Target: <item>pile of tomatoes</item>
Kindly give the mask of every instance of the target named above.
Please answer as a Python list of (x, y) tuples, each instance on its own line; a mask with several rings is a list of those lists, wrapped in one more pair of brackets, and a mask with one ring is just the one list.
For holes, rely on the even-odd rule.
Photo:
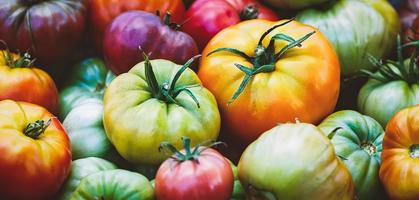
[(290, 200), (311, 199), (320, 200), (357, 199), (364, 200), (383, 199), (412, 200), (419, 198), (419, 0), (121, 0), (0, 0), (0, 199), (10, 200), (29, 199), (55, 199), (174, 200), (285, 199)]

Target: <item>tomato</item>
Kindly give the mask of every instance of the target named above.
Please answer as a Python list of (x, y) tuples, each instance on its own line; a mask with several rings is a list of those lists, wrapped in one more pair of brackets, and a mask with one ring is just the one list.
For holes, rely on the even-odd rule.
[(38, 0), (2, 0), (0, 7), (0, 40), (5, 41), (14, 51), (28, 51), (42, 63), (58, 69), (59, 66), (52, 66), (60, 61), (67, 60), (69, 56), (82, 41), (86, 27), (87, 0), (56, 0), (52, 1)]
[(140, 174), (124, 170), (118, 169), (108, 170), (102, 171), (88, 175), (82, 179), (76, 189), (72, 194), (71, 199), (84, 200), (99, 199), (103, 199), (122, 200), (131, 199), (152, 200), (154, 196), (153, 188), (149, 182), (145, 177)]
[(265, 20), (249, 20), (227, 28), (216, 35), (205, 48), (198, 73), (204, 85), (215, 95), (221, 110), (224, 125), (229, 128), (231, 132), (247, 142), (253, 141), (261, 134), (281, 122), (291, 121), (297, 118), (304, 122), (317, 123), (333, 111), (339, 94), (340, 76), (338, 59), (331, 45), (323, 34), (316, 29), (297, 22), (284, 21), (272, 22)]
[(320, 129), (329, 136), (337, 154), (349, 170), (351, 174), (357, 193), (358, 199), (383, 199), (383, 190), (379, 180), (379, 171), (381, 160), (382, 140), (384, 135), (384, 131), (380, 124), (372, 118), (354, 111), (349, 110), (345, 110), (334, 113), (326, 118), (319, 126)]
[(296, 19), (301, 22), (316, 27), (325, 34), (333, 45), (339, 57), (343, 76), (349, 76), (357, 73), (362, 69), (372, 69), (372, 64), (368, 62), (368, 55), (380, 58), (388, 56), (392, 51), (395, 46), (395, 40), (397, 35), (400, 31), (400, 24), (398, 16), (393, 7), (385, 0), (360, 0), (356, 1), (348, 0), (339, 0), (331, 2), (331, 6), (308, 9), (297, 14)]
[(236, 166), (230, 161), (230, 165), (232, 169), (234, 178), (233, 192), (232, 193), (230, 200), (239, 200), (246, 199), (246, 197), (244, 189), (238, 177), (238, 170)]
[(36, 105), (24, 102), (18, 102), (10, 100), (4, 100), (0, 102), (0, 193), (2, 199), (45, 199), (55, 194), (65, 180), (70, 171), (71, 159), (71, 149), (69, 139), (59, 120), (46, 110), (46, 109)]
[(279, 20), (276, 14), (268, 8), (262, 5), (255, 0), (214, 0), (210, 1), (206, 0), (196, 0), (186, 13), (185, 19), (188, 21), (183, 25), (182, 30), (183, 30), (194, 38), (201, 50), (203, 50), (206, 45), (214, 35), (215, 35), (220, 31), (225, 28), (238, 23), (241, 21), (259, 18), (274, 21)]
[(188, 67), (196, 57), (189, 60), (185, 65), (181, 66), (166, 60), (155, 60), (149, 61), (145, 54), (146, 61), (136, 65), (127, 73), (122, 74), (112, 81), (105, 93), (104, 104), (104, 125), (108, 137), (122, 156), (129, 161), (138, 164), (158, 165), (169, 156), (157, 151), (161, 141), (168, 141), (178, 148), (181, 147), (180, 137), (185, 136), (192, 138), (193, 145), (209, 140), (214, 140), (218, 137), (220, 126), (220, 116), (215, 98), (207, 89), (203, 87), (197, 75)]
[(261, 199), (301, 199), (322, 200), (326, 199), (331, 200), (350, 200), (354, 199), (354, 191), (350, 173), (342, 162), (337, 158), (332, 144), (322, 131), (316, 127), (310, 124), (300, 123), (294, 124), (288, 123), (279, 125), (261, 135), (258, 139), (248, 146), (240, 159), (238, 166), (238, 175), (240, 180), (250, 197), (258, 197)]
[(404, 6), (399, 10), (400, 19), (402, 26), (403, 30), (407, 30), (408, 29), (412, 26), (413, 22), (417, 17), (418, 19), (419, 7), (419, 2), (415, 0), (406, 0), (406, 2)]
[(116, 169), (116, 166), (112, 163), (103, 159), (98, 158), (94, 157), (87, 157), (89, 158), (78, 159), (73, 161), (71, 167), (71, 172), (65, 183), (60, 190), (60, 191), (55, 199), (66, 200), (71, 199), (71, 195), (76, 189), (82, 179), (87, 176), (94, 173), (102, 171)]
[(182, 0), (90, 0), (90, 22), (93, 26), (93, 38), (95, 42), (97, 49), (101, 51), (105, 31), (107, 27), (112, 21), (115, 18), (122, 13), (132, 10), (141, 10), (149, 12), (154, 13), (158, 10), (162, 13), (170, 12), (173, 16), (173, 20), (178, 23), (181, 23), (183, 19), (185, 10)]
[(313, 7), (313, 6), (321, 4), (326, 2), (329, 0), (263, 0), (265, 1), (269, 4), (276, 7), (286, 9), (300, 9), (308, 7)]
[[(370, 78), (370, 79), (361, 89), (358, 96), (358, 110), (361, 112), (374, 118), (384, 127), (394, 114), (404, 108), (418, 104), (419, 104), (419, 72), (418, 57), (413, 57), (405, 60), (401, 57), (403, 48), (400, 43), (400, 37), (398, 40), (398, 61), (394, 61), (388, 60), (383, 63), (372, 57), (370, 58), (375, 67), (378, 71), (375, 73), (364, 71)], [(415, 44), (413, 42), (409, 44)]]
[(21, 56), (17, 54), (11, 53), (7, 50), (0, 50), (0, 100), (11, 99), (17, 101), (23, 101), (36, 104), (47, 108), (50, 112), (55, 113), (57, 112), (58, 104), (58, 92), (55, 84), (51, 77), (44, 71), (32, 66), (33, 62), (30, 58), (28, 54)]
[(189, 138), (182, 138), (185, 150), (179, 151), (171, 144), (167, 142), (162, 143), (161, 149), (168, 148), (174, 155), (162, 163), (157, 172), (155, 180), (155, 190), (157, 199), (162, 200), (228, 200), (232, 194), (233, 188), (234, 178), (232, 169), (228, 160), (218, 152), (211, 148), (198, 145), (191, 149)]
[(419, 199), (419, 172), (419, 105), (418, 105), (404, 109), (396, 114), (387, 125), (383, 142), (382, 163), (379, 174), (381, 180), (387, 192), (392, 199), (403, 200), (412, 200)]
[(114, 73), (119, 74), (129, 71), (134, 65), (143, 60), (141, 55), (141, 51), (145, 51), (153, 59), (166, 59), (174, 62), (178, 64), (184, 64), (189, 58), (198, 54), (198, 50), (195, 42), (191, 36), (178, 30), (178, 25), (172, 23), (170, 19), (170, 15), (166, 15), (162, 21), (157, 15), (141, 11), (130, 11), (122, 14), (115, 18), (106, 31), (104, 41), (104, 55), (107, 63)]
[(78, 105), (83, 103), (83, 101), (91, 99), (98, 99), (102, 101), (105, 89), (115, 77), (111, 71), (107, 69), (104, 63), (101, 59), (97, 58), (88, 58), (75, 65), (72, 69), (68, 74), (67, 82), (65, 86), (60, 93), (60, 116), (63, 120), (71, 110)]

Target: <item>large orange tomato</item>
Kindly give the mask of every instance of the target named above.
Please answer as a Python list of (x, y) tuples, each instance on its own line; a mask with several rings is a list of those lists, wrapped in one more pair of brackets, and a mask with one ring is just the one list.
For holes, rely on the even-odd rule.
[(36, 104), (46, 108), (53, 113), (57, 113), (58, 105), (58, 92), (55, 84), (52, 78), (44, 71), (32, 66), (33, 62), (29, 58), (27, 53), (23, 57), (19, 55), (11, 53), (7, 50), (0, 50), (0, 100), (9, 99), (17, 101), (23, 101)]
[(0, 189), (1, 199), (30, 199), (34, 200), (43, 199), (47, 199), (55, 194), (65, 180), (70, 171), (71, 159), (71, 148), (69, 139), (61, 124), (56, 117), (55, 117), (44, 108), (33, 104), (22, 102), (17, 102), (10, 100), (2, 100), (0, 104)]
[(387, 192), (392, 199), (403, 200), (415, 200), (419, 199), (419, 105), (407, 108), (399, 112), (391, 119), (387, 125), (382, 147), (382, 164), (379, 175), (382, 182)]
[(282, 122), (294, 121), (297, 117), (301, 122), (317, 123), (333, 111), (338, 97), (340, 82), (340, 70), (338, 58), (332, 46), (323, 34), (313, 27), (293, 21), (282, 21), (276, 22), (256, 19), (243, 22), (223, 30), (212, 39), (204, 50), (199, 71), (199, 76), (203, 83), (215, 96), (221, 111), (224, 124), (236, 135), (248, 142), (255, 140), (259, 135)]
[(93, 32), (96, 46), (98, 50), (102, 50), (102, 42), (104, 37), (104, 33), (107, 27), (112, 21), (116, 17), (120, 14), (126, 11), (135, 10), (140, 10), (155, 13), (158, 11), (163, 14), (170, 11), (172, 18), (171, 18), (174, 22), (181, 23), (184, 16), (185, 8), (182, 0), (91, 0), (90, 9), (90, 19), (93, 26)]

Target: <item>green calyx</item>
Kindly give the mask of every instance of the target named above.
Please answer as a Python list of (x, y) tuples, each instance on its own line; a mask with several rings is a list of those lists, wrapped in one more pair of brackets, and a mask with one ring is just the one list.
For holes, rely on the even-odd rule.
[[(418, 58), (419, 44), (419, 40), (409, 42), (409, 43), (402, 45), (400, 35), (397, 38), (397, 61), (387, 60), (384, 62), (381, 60), (379, 60), (370, 55), (368, 57), (369, 61), (373, 64), (374, 70), (377, 70), (377, 73), (367, 70), (361, 70), (361, 73), (371, 78), (379, 81), (385, 83), (396, 80), (401, 80), (405, 81), (410, 84), (415, 84), (419, 82), (419, 67)], [(403, 50), (406, 48), (411, 48), (413, 46), (415, 50), (410, 58), (407, 67), (403, 57)]]
[(239, 17), (240, 15), (240, 20), (243, 21), (247, 20), (256, 19), (259, 15), (259, 8), (254, 4), (249, 4), (240, 12)]
[(24, 133), (25, 135), (34, 139), (37, 139), (41, 134), (45, 132), (45, 131), (51, 123), (51, 119), (47, 121), (47, 123), (44, 122), (44, 120), (38, 120), (34, 122), (28, 124), (24, 130)]
[(35, 61), (35, 59), (31, 59), (31, 55), (30, 57), (29, 53), (26, 53), (22, 56), (19, 55), (19, 56), (16, 60), (13, 56), (11, 52), (7, 49), (3, 51), (2, 50), (2, 55), (7, 65), (8, 66), (12, 68), (18, 68), (27, 67), (31, 67)]
[[(209, 53), (208, 53), (207, 57), (215, 53), (224, 51), (225, 52), (229, 52), (245, 58), (248, 62), (252, 63), (253, 67), (252, 68), (244, 66), (240, 64), (235, 64), (236, 67), (245, 74), (245, 76), (242, 81), (239, 87), (232, 97), (229, 101), (228, 104), (232, 103), (242, 93), (253, 76), (260, 73), (269, 73), (275, 71), (275, 65), (278, 60), (289, 50), (295, 47), (301, 47), (302, 42), (306, 40), (315, 33), (315, 31), (311, 32), (300, 38), (296, 40), (288, 35), (281, 33), (275, 35), (271, 38), (268, 46), (264, 47), (262, 43), (266, 36), (270, 33), (277, 28), (285, 25), (289, 23), (295, 19), (291, 19), (283, 23), (274, 26), (264, 32), (259, 40), (257, 47), (254, 51), (254, 56), (250, 56), (243, 52), (239, 50), (231, 48), (219, 48)], [(274, 45), (276, 40), (281, 40), (289, 43), (277, 52)]]
[(410, 148), (410, 154), (411, 158), (415, 159), (418, 158), (419, 158), (419, 144), (414, 144), (416, 145), (412, 145)]
[(151, 91), (153, 97), (158, 99), (167, 103), (172, 103), (180, 105), (176, 99), (179, 94), (183, 92), (190, 96), (196, 104), (199, 109), (200, 105), (198, 100), (189, 88), (200, 87), (200, 85), (184, 86), (180, 87), (176, 87), (176, 83), (179, 79), (184, 71), (198, 58), (201, 56), (199, 55), (195, 56), (190, 59), (178, 70), (173, 79), (168, 82), (164, 83), (161, 85), (158, 83), (148, 56), (143, 52), (145, 63), (145, 74), (147, 83)]
[[(172, 29), (174, 30), (178, 30), (183, 26), (171, 21), (171, 14), (168, 10), (163, 18), (163, 23), (168, 26)], [(156, 15), (160, 17), (161, 15), (159, 10), (157, 10), (156, 13)]]
[(174, 154), (175, 155), (171, 158), (175, 159), (180, 162), (188, 161), (189, 160), (198, 161), (200, 154), (207, 149), (220, 144), (224, 144), (221, 142), (216, 142), (210, 141), (202, 143), (197, 145), (192, 149), (191, 146), (191, 140), (187, 137), (181, 137), (182, 141), (185, 152), (183, 153), (178, 150), (170, 143), (165, 141), (160, 144), (159, 151), (165, 150), (165, 149), (170, 151), (170, 152)]

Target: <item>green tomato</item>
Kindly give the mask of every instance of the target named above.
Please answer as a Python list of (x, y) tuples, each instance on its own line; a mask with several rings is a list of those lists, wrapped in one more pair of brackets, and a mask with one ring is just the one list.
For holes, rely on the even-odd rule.
[(78, 186), (83, 178), (91, 174), (102, 171), (116, 169), (115, 165), (103, 159), (92, 157), (88, 157), (90, 158), (79, 159), (72, 162), (71, 172), (65, 183), (63, 185), (58, 194), (56, 199), (63, 200), (67, 200), (71, 199), (71, 196)]
[(330, 0), (265, 0), (265, 2), (269, 4), (278, 8), (289, 9), (300, 9), (304, 8), (321, 4), (326, 2)]
[(69, 136), (71, 143), (73, 159), (76, 159), (90, 157), (97, 157), (107, 159), (114, 161), (111, 157), (116, 153), (114, 148), (107, 137), (103, 125), (103, 103), (101, 100), (92, 98), (93, 99), (87, 99), (82, 103), (74, 107), (68, 114), (63, 123), (63, 125)]
[(327, 117), (318, 127), (325, 133), (332, 137), (331, 141), (337, 154), (343, 161), (351, 173), (357, 194), (358, 199), (362, 200), (373, 199), (381, 199), (384, 192), (380, 183), (379, 176), (379, 170), (381, 161), (382, 143), (384, 131), (380, 124), (372, 118), (361, 114), (355, 111), (347, 110), (343, 110), (335, 113)]
[(314, 26), (324, 33), (333, 45), (339, 57), (341, 65), (341, 70), (343, 75), (352, 75), (358, 72), (362, 69), (372, 69), (372, 65), (368, 60), (368, 54), (378, 58), (382, 58), (388, 56), (395, 46), (396, 37), (400, 30), (400, 24), (397, 13), (391, 5), (385, 0), (338, 0), (331, 1), (329, 5), (305, 10), (297, 14), (296, 19), (300, 22)]
[(124, 200), (150, 200), (154, 198), (154, 193), (153, 188), (148, 179), (140, 174), (124, 170), (118, 169), (110, 170), (98, 172), (90, 175), (82, 179), (80, 183), (72, 195), (71, 200), (92, 200), (101, 199)]
[(255, 141), (246, 148), (238, 164), (238, 176), (249, 196), (267, 199), (309, 200), (352, 200), (354, 197), (354, 190), (350, 173), (343, 163), (337, 157), (332, 144), (322, 131), (313, 125), (302, 123), (295, 124), (282, 124), (264, 133)]
[(115, 77), (110, 70), (107, 69), (104, 63), (101, 59), (95, 58), (90, 58), (81, 62), (73, 67), (73, 71), (70, 72), (68, 77), (66, 86), (60, 93), (60, 118), (64, 119), (66, 116), (73, 108), (87, 99), (95, 98), (98, 99), (103, 99), (103, 95), (105, 90), (107, 86), (113, 79)]
[(231, 197), (230, 200), (242, 200), (246, 199), (246, 194), (242, 185), (238, 177), (238, 170), (236, 166), (229, 160), (231, 167), (233, 172), (234, 178), (233, 192)]
[(104, 124), (107, 135), (118, 151), (125, 159), (135, 164), (158, 165), (171, 155), (158, 150), (162, 141), (169, 142), (179, 149), (183, 147), (181, 137), (185, 136), (191, 138), (192, 146), (210, 140), (214, 140), (218, 137), (220, 126), (220, 116), (215, 98), (207, 89), (203, 87), (197, 75), (185, 65), (183, 67), (166, 60), (154, 60), (150, 62), (142, 62), (133, 67), (129, 72), (120, 75), (112, 81), (106, 91), (104, 101)]

